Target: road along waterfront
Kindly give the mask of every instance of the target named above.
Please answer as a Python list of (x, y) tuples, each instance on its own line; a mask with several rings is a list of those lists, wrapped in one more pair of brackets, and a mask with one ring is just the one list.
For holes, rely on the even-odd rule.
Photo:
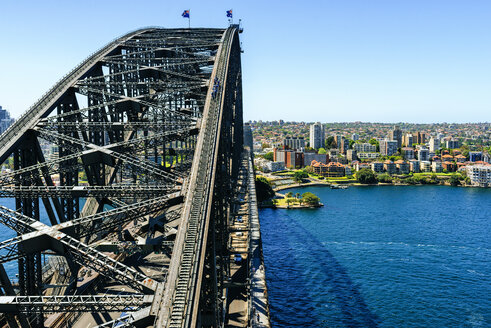
[(438, 186), (387, 186), (383, 188), (375, 187), (351, 187), (345, 190), (337, 190), (321, 187), (290, 189), (293, 193), (310, 191), (318, 195), (325, 206), (315, 210), (308, 209), (295, 211), (267, 209), (260, 210), (261, 228), (272, 324), (278, 327), (485, 327), (491, 325), (491, 214), (491, 189), (457, 188)]

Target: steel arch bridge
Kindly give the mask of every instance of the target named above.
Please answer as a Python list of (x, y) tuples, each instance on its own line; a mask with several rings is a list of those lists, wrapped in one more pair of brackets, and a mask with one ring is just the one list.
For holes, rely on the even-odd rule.
[[(176, 29), (146, 28), (135, 31), (113, 41), (89, 57), (52, 88), (0, 137), (0, 163), (13, 163), (13, 170), (0, 176), (0, 197), (16, 199), (11, 207), (0, 206), (0, 223), (12, 230), (12, 237), (0, 242), (0, 310), (10, 327), (40, 327), (78, 320), (86, 312), (108, 313), (125, 312), (119, 319), (106, 315), (101, 317), (100, 326), (169, 327), (223, 326), (221, 300), (226, 272), (226, 223), (243, 151), (241, 70), (239, 26), (233, 25), (226, 29)], [(3, 265), (16, 263), (19, 281), (13, 281)]]

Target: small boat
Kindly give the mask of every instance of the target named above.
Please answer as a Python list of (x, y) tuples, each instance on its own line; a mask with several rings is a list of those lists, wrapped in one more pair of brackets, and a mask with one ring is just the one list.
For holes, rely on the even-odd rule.
[(344, 185), (342, 185), (334, 184), (329, 187), (332, 189), (346, 189), (349, 187)]

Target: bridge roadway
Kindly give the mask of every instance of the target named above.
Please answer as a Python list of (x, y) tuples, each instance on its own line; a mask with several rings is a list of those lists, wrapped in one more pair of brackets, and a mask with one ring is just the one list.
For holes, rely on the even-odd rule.
[[(12, 230), (13, 237), (0, 242), (0, 324), (12, 327), (156, 327), (220, 327), (228, 325), (232, 309), (240, 309), (245, 322), (250, 322), (253, 302), (237, 302), (230, 290), (241, 288), (246, 296), (251, 289), (249, 274), (235, 275), (242, 266), (234, 262), (230, 243), (236, 243), (233, 216), (237, 209), (236, 197), (251, 199), (248, 187), (238, 196), (239, 186), (250, 185), (252, 170), (243, 165), (249, 160), (243, 153), (242, 98), (239, 27), (233, 25), (226, 29), (177, 29), (143, 28), (116, 39), (92, 55), (63, 78), (10, 127), (0, 138), (0, 162), (10, 167), (10, 171), (0, 176), (0, 197), (15, 198), (15, 207), (0, 206), (0, 223)], [(242, 243), (245, 271), (249, 272), (251, 257), (246, 250), (252, 244), (248, 231), (248, 240)], [(4, 263), (15, 264), (18, 278), (14, 278), (15, 271), (5, 271)], [(247, 229), (251, 229), (252, 220), (246, 219)], [(252, 213), (248, 204), (245, 212)]]

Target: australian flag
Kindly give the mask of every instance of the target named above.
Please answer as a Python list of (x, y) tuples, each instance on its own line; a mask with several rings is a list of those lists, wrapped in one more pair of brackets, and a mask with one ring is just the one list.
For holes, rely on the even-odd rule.
[(190, 18), (190, 10), (184, 10), (183, 14), (182, 12), (182, 17), (185, 18)]
[(226, 12), (228, 18), (232, 18), (233, 17), (232, 13), (232, 9), (227, 11)]

